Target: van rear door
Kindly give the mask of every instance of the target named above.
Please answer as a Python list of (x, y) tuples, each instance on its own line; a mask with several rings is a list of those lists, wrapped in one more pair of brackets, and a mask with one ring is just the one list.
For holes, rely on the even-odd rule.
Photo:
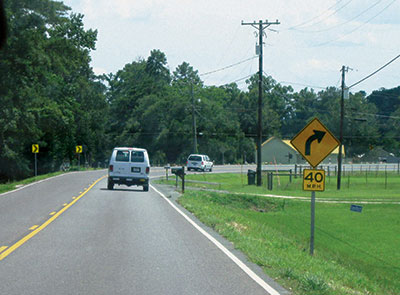
[(146, 174), (146, 168), (149, 167), (148, 161), (146, 158), (145, 152), (141, 150), (132, 150), (131, 153), (130, 174), (136, 177), (138, 177), (142, 176)]
[(130, 162), (129, 164), (130, 156), (130, 152), (127, 148), (126, 150), (116, 150), (115, 161), (113, 171), (114, 169), (113, 174), (116, 176), (120, 176), (122, 177), (131, 175), (130, 174)]

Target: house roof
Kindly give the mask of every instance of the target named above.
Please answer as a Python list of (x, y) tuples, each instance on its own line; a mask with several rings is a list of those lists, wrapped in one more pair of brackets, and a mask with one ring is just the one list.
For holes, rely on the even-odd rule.
[[(294, 148), (290, 142), (290, 140), (282, 140), (282, 142), (283, 142), (287, 145), (294, 149)], [(338, 154), (339, 152), (339, 146), (335, 148), (332, 152), (332, 154)], [(342, 150), (343, 156), (345, 155), (345, 151), (344, 146), (342, 146)]]
[[(292, 145), (290, 142), (290, 140), (284, 140), (274, 137), (270, 137), (270, 138), (263, 143), (262, 142), (262, 147), (266, 144), (268, 143), (274, 139), (276, 139), (280, 140), (291, 148), (297, 152), (297, 151)], [(332, 154), (338, 154), (339, 152), (339, 146), (332, 151)], [(344, 146), (341, 147), (343, 148), (342, 151), (344, 157), (345, 155), (345, 150)]]

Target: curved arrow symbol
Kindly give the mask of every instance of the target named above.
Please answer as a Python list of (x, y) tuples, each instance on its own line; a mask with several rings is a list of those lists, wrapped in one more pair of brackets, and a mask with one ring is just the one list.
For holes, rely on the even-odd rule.
[(317, 130), (313, 130), (314, 132), (314, 134), (309, 137), (306, 142), (305, 147), (305, 155), (310, 155), (311, 153), (311, 144), (314, 140), (318, 140), (318, 143), (320, 143), (322, 139), (326, 133), (327, 132)]

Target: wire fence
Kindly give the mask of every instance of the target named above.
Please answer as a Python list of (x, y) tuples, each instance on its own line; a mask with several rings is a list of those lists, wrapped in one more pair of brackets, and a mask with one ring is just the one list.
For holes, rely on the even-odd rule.
[[(400, 185), (400, 163), (378, 163), (374, 164), (348, 164), (342, 165), (341, 180), (341, 188), (350, 188), (354, 186), (371, 185), (375, 185), (379, 188), (383, 188), (387, 189)], [(289, 186), (299, 185), (301, 182), (296, 179), (303, 179), (303, 173), (304, 169), (312, 169), (312, 167), (308, 165), (296, 165), (269, 165), (263, 166), (263, 185), (269, 190), (273, 190), (275, 186), (281, 187), (283, 184), (286, 189)], [(319, 165), (317, 169), (325, 170), (326, 180), (326, 185), (336, 184), (338, 176), (338, 165), (335, 164)]]

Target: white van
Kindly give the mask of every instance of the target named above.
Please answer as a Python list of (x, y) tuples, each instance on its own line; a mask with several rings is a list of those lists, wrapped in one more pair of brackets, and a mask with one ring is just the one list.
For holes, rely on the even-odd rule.
[(107, 187), (110, 191), (114, 188), (114, 184), (131, 186), (132, 185), (143, 186), (143, 191), (149, 191), (149, 182), (150, 164), (147, 151), (144, 149), (129, 147), (117, 147), (114, 148), (110, 159), (108, 173), (108, 183)]

